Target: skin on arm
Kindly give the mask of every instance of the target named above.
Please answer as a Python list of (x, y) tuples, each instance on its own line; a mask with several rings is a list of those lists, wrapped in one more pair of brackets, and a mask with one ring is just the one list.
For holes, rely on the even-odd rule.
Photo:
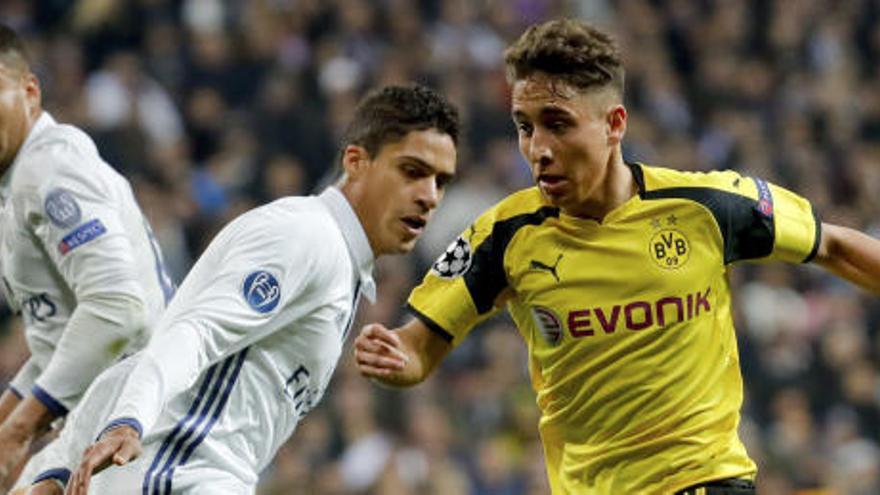
[(41, 436), (48, 431), (52, 422), (55, 418), (46, 406), (30, 394), (19, 403), (0, 426), (0, 485), (5, 486), (8, 482), (12, 481), (10, 475), (16, 473), (26, 458), (33, 440)]
[(120, 466), (134, 459), (142, 453), (142, 448), (138, 431), (129, 426), (123, 425), (104, 432), (98, 441), (90, 446), (84, 451), (81, 463), (69, 479), (66, 492), (69, 495), (87, 495), (91, 476), (98, 473), (112, 464)]
[(6, 389), (0, 396), (0, 424), (4, 423), (15, 408), (21, 401), (19, 397), (9, 389)]
[(880, 294), (880, 240), (874, 238), (856, 230), (832, 224), (822, 223), (822, 236), (817, 254), (813, 261), (832, 273), (857, 285), (875, 294)]
[(355, 341), (355, 355), (358, 368), (363, 376), (374, 379), (389, 386), (402, 387), (412, 386), (426, 379), (452, 348), (452, 344), (448, 342), (431, 330), (419, 319), (414, 319), (405, 325), (394, 330), (390, 330), (380, 324), (371, 324), (364, 326)]

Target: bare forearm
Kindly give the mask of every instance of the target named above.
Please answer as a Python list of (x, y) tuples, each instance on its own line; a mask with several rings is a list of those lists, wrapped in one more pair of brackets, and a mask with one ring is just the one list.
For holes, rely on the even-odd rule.
[(3, 423), (0, 427), (0, 434), (4, 434), (16, 439), (31, 441), (41, 436), (49, 430), (51, 423), (55, 418), (48, 408), (33, 396), (29, 395), (22, 400)]
[(21, 401), (18, 395), (7, 388), (0, 397), (0, 425), (6, 420)]
[(22, 400), (0, 427), (0, 487), (6, 488), (17, 476), (23, 462), (27, 459), (29, 450), (33, 441), (47, 432), (54, 417), (48, 408), (31, 395)]
[(816, 262), (832, 273), (880, 296), (880, 241), (874, 238), (855, 230), (830, 224), (823, 224), (823, 238), (816, 258)]
[(372, 378), (378, 382), (384, 385), (397, 388), (404, 388), (413, 386), (425, 380), (430, 373), (430, 370), (426, 370), (426, 367), (420, 355), (411, 349), (403, 351), (409, 360), (400, 371), (391, 371), (386, 375), (373, 376)]

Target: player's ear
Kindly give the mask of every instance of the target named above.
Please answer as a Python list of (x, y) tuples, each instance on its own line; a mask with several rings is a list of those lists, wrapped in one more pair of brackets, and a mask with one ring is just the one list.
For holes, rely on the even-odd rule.
[(365, 148), (357, 145), (350, 144), (345, 147), (342, 156), (342, 166), (347, 176), (353, 179), (360, 177), (364, 172), (370, 161), (369, 154)]
[(606, 121), (607, 137), (609, 145), (616, 145), (621, 142), (626, 131), (627, 117), (626, 109), (620, 103), (612, 107), (606, 116)]
[(34, 119), (39, 112), (41, 105), (41, 90), (39, 81), (35, 75), (30, 73), (25, 76), (25, 89), (28, 105), (28, 109)]

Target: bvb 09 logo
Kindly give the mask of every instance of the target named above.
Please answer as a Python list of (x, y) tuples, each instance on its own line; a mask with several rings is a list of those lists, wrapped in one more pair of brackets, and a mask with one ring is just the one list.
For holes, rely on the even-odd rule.
[(675, 269), (679, 268), (685, 264), (689, 258), (690, 252), (690, 247), (686, 238), (682, 232), (674, 229), (665, 229), (655, 233), (650, 242), (650, 256), (659, 267), (666, 269)]

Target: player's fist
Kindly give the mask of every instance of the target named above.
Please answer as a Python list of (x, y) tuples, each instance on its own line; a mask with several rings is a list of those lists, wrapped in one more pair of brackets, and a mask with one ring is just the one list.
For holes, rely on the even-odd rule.
[(380, 324), (373, 323), (364, 326), (355, 340), (354, 349), (357, 366), (362, 375), (373, 378), (385, 378), (403, 370), (410, 359), (402, 348), (402, 343), (397, 333), (388, 329)]

